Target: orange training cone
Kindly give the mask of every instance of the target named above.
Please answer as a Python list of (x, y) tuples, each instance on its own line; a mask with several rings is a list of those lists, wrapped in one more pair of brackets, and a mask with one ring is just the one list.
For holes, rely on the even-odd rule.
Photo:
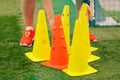
[(51, 51), (49, 39), (47, 26), (45, 14), (44, 10), (40, 10), (38, 16), (37, 24), (36, 29), (35, 37), (34, 40), (33, 51), (32, 52), (28, 52), (24, 54), (31, 60), (35, 62), (44, 61), (45, 60), (49, 60), (50, 58), (50, 49)]
[(56, 15), (55, 18), (54, 27), (52, 33), (52, 44), (51, 53), (50, 60), (48, 61), (46, 61), (40, 64), (53, 68), (58, 69), (62, 70), (61, 69), (67, 68), (68, 62), (68, 55), (67, 48), (65, 40), (64, 32), (63, 31), (61, 19), (60, 15)]

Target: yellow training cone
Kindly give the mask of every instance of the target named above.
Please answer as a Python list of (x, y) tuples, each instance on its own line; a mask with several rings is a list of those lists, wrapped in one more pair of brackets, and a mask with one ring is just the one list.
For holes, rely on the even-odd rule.
[(50, 58), (50, 49), (51, 51), (50, 45), (48, 33), (48, 28), (47, 27), (45, 14), (44, 10), (40, 10), (38, 16), (37, 24), (36, 29), (35, 37), (34, 40), (33, 51), (32, 52), (28, 52), (24, 54), (31, 60), (35, 62), (46, 60), (49, 60)]
[[(89, 59), (88, 62), (91, 62), (99, 59), (101, 58), (95, 55), (91, 54)], [(98, 48), (94, 47), (90, 47), (91, 52), (98, 50)]]
[(68, 54), (70, 54), (70, 21), (68, 20), (70, 20), (69, 7), (68, 5), (65, 5), (62, 13), (62, 23), (65, 37), (65, 39), (68, 51)]
[(94, 47), (90, 47), (91, 52), (98, 50), (98, 48)]
[[(80, 23), (78, 27), (79, 27), (78, 30), (77, 30), (79, 35), (78, 36), (80, 35), (82, 39), (81, 39), (80, 43), (86, 45), (88, 45), (90, 47), (91, 51), (91, 52), (96, 50), (99, 48), (92, 47), (90, 46), (90, 42), (89, 29), (89, 25), (88, 20), (89, 22), (88, 17), (88, 5), (84, 3), (83, 3), (79, 14), (79, 18), (78, 19)], [(94, 61), (100, 59), (100, 57), (90, 54), (88, 62)], [(74, 35), (76, 35), (75, 33)]]
[[(88, 62), (90, 62), (100, 59), (100, 57), (96, 56), (91, 54), (89, 59)], [(94, 47), (90, 47), (91, 52), (98, 50), (98, 48)]]
[(93, 68), (88, 65), (88, 59), (90, 55), (90, 47), (88, 45), (84, 45), (84, 43), (79, 42), (83, 40), (81, 36), (81, 38), (77, 37), (79, 36), (74, 34), (79, 34), (78, 29), (79, 27), (78, 26), (80, 25), (78, 20), (76, 20), (75, 25), (73, 38), (72, 43), (71, 49), (71, 53), (69, 57), (69, 59), (68, 68), (63, 70), (64, 72), (71, 76), (79, 76), (93, 73), (97, 72), (97, 70)]

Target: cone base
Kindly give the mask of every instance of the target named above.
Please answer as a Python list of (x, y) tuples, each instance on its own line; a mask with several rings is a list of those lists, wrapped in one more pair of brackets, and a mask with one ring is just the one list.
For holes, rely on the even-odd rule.
[(38, 62), (42, 61), (49, 60), (49, 58), (45, 58), (37, 57), (33, 56), (33, 52), (28, 52), (24, 54), (30, 59), (30, 60), (34, 62)]
[(98, 50), (98, 48), (94, 47), (90, 47), (91, 52)]
[(42, 62), (41, 64), (48, 67), (60, 70), (67, 68), (67, 65), (57, 65), (59, 66), (55, 65), (53, 65), (49, 62), (51, 61), (44, 61), (46, 62)]
[(89, 62), (95, 61), (99, 59), (100, 59), (100, 57), (93, 55), (91, 55), (88, 61)]
[(63, 72), (64, 72), (69, 75), (72, 76), (79, 76), (91, 74), (96, 72), (98, 71), (90, 66), (88, 66), (88, 69), (84, 72), (74, 72), (69, 70), (69, 68), (63, 70)]

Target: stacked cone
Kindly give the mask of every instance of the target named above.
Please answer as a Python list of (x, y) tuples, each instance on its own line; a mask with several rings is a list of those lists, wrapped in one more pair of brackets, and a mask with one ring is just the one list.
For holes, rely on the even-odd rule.
[(90, 42), (89, 37), (88, 19), (87, 4), (83, 4), (81, 8), (80, 15), (79, 14), (79, 18), (80, 19), (76, 20), (75, 25), (73, 36), (71, 48), (71, 53), (69, 57), (69, 60), (68, 67), (69, 68), (62, 70), (66, 73), (71, 76), (77, 76), (89, 74), (97, 72), (97, 70), (88, 65), (88, 62), (91, 56)]
[(48, 33), (48, 30), (46, 20), (45, 14), (44, 10), (40, 10), (38, 16), (38, 18), (37, 23), (35, 36), (34, 40), (33, 51), (32, 52), (28, 52), (24, 54), (31, 60), (35, 62), (44, 61), (45, 60), (49, 60), (50, 58), (50, 49), (51, 51), (50, 45)]
[(40, 63), (45, 66), (47, 66), (51, 68), (60, 69), (60, 70), (63, 69), (67, 68), (68, 62), (68, 53), (66, 44), (65, 39), (64, 33), (63, 30), (62, 23), (60, 15), (56, 15), (55, 18), (54, 27), (52, 31), (52, 43), (51, 54), (50, 59), (51, 60)]

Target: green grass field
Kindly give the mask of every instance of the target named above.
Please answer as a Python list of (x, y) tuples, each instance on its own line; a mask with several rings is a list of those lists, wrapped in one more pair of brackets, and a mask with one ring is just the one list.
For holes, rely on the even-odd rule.
[[(83, 76), (73, 77), (69, 76), (61, 71), (42, 66), (40, 63), (35, 63), (31, 61), (26, 57), (24, 53), (27, 52), (32, 51), (32, 47), (22, 47), (19, 45), (19, 41), (22, 35), (23, 29), (24, 29), (20, 5), (20, 1), (18, 0), (0, 0), (0, 45), (0, 80), (120, 80), (120, 50), (120, 34), (119, 36), (120, 31), (120, 27), (90, 27), (90, 31), (97, 36), (98, 40), (97, 42), (91, 43), (91, 45), (99, 48), (100, 49), (92, 53), (93, 54), (98, 56), (102, 58), (101, 59), (91, 63), (89, 63), (89, 65), (97, 69), (99, 71), (97, 73)], [(62, 9), (65, 3), (70, 5), (71, 13), (71, 26), (75, 25), (74, 24), (75, 16), (75, 8), (71, 1), (63, 0), (60, 1), (62, 2), (58, 4), (57, 1), (59, 0), (53, 0), (53, 4), (54, 8), (56, 14), (61, 14)], [(37, 15), (37, 10), (43, 8), (40, 6), (41, 2), (39, 0), (38, 3), (36, 13)], [(73, 26), (71, 29), (71, 36), (73, 31)]]

